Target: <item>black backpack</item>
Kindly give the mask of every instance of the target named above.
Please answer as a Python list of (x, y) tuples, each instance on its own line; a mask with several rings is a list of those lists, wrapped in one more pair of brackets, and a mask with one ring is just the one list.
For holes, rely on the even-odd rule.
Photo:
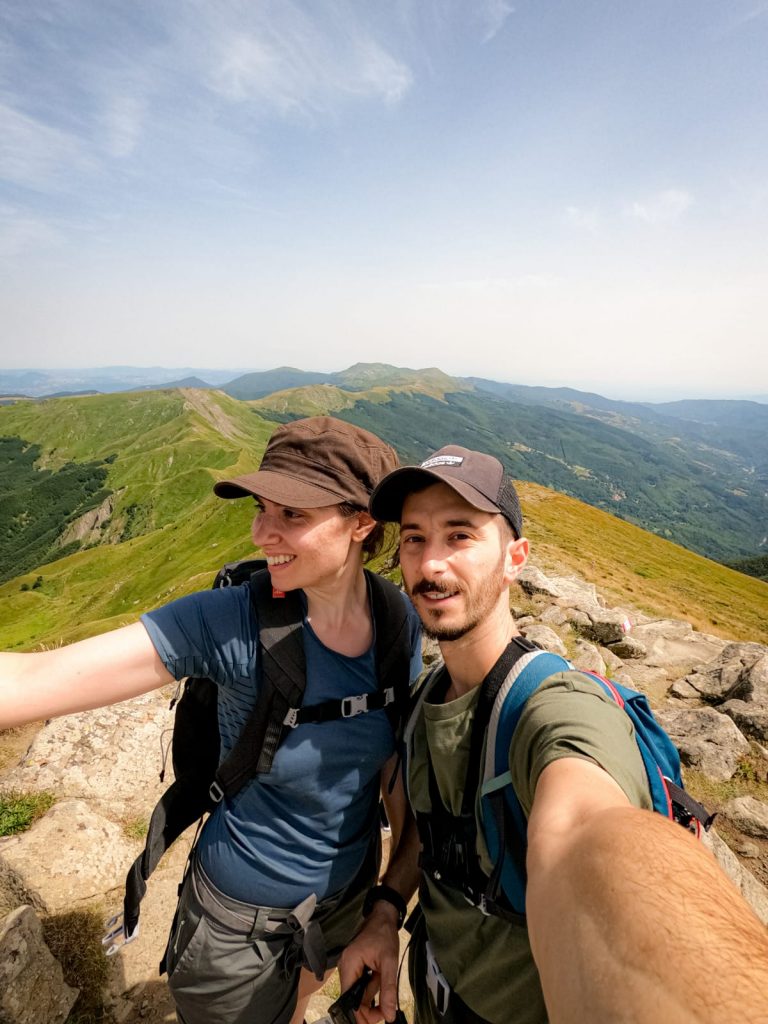
[(303, 607), (298, 591), (275, 598), (263, 558), (225, 564), (217, 574), (212, 588), (250, 583), (252, 605), (258, 619), (262, 677), (256, 704), (233, 748), (221, 764), (216, 685), (210, 678), (190, 678), (185, 681), (176, 709), (171, 747), (175, 780), (159, 800), (150, 818), (145, 847), (128, 872), (122, 913), (109, 920), (103, 942), (109, 955), (137, 936), (141, 901), (146, 891), (146, 882), (164, 853), (180, 834), (227, 796), (232, 796), (257, 774), (269, 772), (278, 747), (287, 730), (301, 723), (331, 721), (385, 708), (399, 736), (408, 706), (411, 646), (406, 605), (397, 586), (366, 569), (376, 633), (375, 656), (379, 686), (377, 692), (301, 706), (307, 677), (302, 637)]

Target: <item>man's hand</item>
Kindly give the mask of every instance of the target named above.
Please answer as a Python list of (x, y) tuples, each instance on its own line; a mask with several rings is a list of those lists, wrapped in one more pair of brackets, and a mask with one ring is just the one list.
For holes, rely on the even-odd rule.
[[(340, 986), (342, 992), (351, 986), (367, 965), (373, 972), (373, 976), (367, 988), (360, 1009), (355, 1013), (359, 1024), (377, 1024), (380, 1020), (394, 1021), (398, 1003), (397, 994), (397, 976), (399, 956), (398, 917), (396, 908), (381, 899), (374, 906), (362, 929), (344, 952), (339, 963)], [(376, 1004), (377, 993), (380, 1000)]]

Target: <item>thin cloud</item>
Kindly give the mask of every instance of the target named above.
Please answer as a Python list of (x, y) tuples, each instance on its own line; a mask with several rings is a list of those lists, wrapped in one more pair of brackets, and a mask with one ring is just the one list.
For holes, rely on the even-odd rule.
[(514, 13), (515, 8), (503, 0), (489, 0), (480, 7), (479, 16), (484, 29), (483, 43), (487, 43), (500, 32), (510, 15)]
[(0, 206), (0, 260), (15, 260), (26, 253), (52, 249), (58, 246), (64, 241), (60, 231), (52, 225), (40, 219), (9, 206)]
[(565, 215), (566, 223), (571, 226), (587, 232), (591, 234), (597, 234), (599, 228), (600, 220), (598, 212), (593, 209), (587, 209), (572, 205), (565, 208)]
[(76, 172), (91, 171), (93, 165), (80, 140), (71, 134), (45, 124), (5, 104), (0, 104), (0, 179), (35, 190), (56, 190), (64, 187), (69, 174)]
[(625, 213), (628, 217), (639, 220), (651, 226), (663, 226), (675, 223), (689, 210), (693, 203), (693, 198), (691, 194), (683, 190), (667, 189), (652, 195), (641, 201), (634, 201), (625, 208)]
[[(396, 104), (406, 93), (414, 80), (410, 68), (389, 50), (356, 15), (356, 7), (341, 4), (302, 8), (293, 3), (243, 5), (235, 0), (211, 9), (209, 4), (197, 5), (195, 26), (182, 24), (179, 33), (193, 64), (199, 65), (203, 83), (215, 94), (230, 102), (249, 105), (254, 114), (276, 112), (285, 115), (297, 112), (308, 115), (332, 112), (336, 106), (355, 100), (375, 100)], [(205, 19), (205, 31), (201, 34), (199, 21)]]
[(146, 103), (137, 96), (124, 95), (114, 97), (108, 101), (107, 108), (103, 118), (106, 137), (105, 143), (108, 154), (116, 158), (124, 158), (130, 156), (136, 148), (141, 136), (146, 114)]

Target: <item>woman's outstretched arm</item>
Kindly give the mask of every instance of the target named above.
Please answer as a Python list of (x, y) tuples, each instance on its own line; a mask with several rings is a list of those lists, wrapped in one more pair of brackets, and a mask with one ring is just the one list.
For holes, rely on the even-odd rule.
[(0, 729), (116, 703), (149, 691), (173, 681), (160, 659), (144, 626), (137, 623), (57, 649), (32, 653), (0, 653)]

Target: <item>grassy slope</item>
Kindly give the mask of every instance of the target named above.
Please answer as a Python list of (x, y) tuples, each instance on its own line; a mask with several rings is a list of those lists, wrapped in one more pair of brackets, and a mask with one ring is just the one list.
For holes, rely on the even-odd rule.
[(390, 402), (393, 394), (411, 395), (416, 394), (425, 395), (443, 401), (446, 394), (455, 392), (459, 386), (450, 378), (443, 379), (426, 379), (417, 383), (389, 384), (383, 385), (373, 384), (364, 390), (351, 391), (329, 384), (309, 385), (277, 392), (249, 403), (267, 415), (271, 412), (288, 416), (334, 415), (353, 408), (359, 402), (364, 401), (379, 405)]
[[(240, 403), (220, 393), (165, 391), (70, 399), (0, 410), (0, 431), (43, 444), (49, 465), (118, 452), (118, 458), (110, 467), (109, 485), (118, 493), (116, 518), (132, 505), (145, 509), (145, 533), (125, 543), (91, 548), (42, 567), (0, 587), (0, 646), (5, 649), (66, 642), (133, 620), (144, 608), (208, 584), (212, 573), (222, 562), (249, 553), (248, 531), (252, 506), (246, 502), (221, 502), (212, 495), (212, 480), (254, 468), (273, 426)], [(44, 583), (38, 590), (21, 593), (18, 586), (41, 573)]]
[[(223, 562), (249, 553), (250, 502), (222, 502), (211, 495), (212, 480), (253, 468), (273, 427), (246, 405), (219, 393), (168, 391), (72, 399), (0, 409), (0, 431), (43, 444), (51, 463), (119, 454), (110, 468), (110, 486), (120, 491), (119, 503), (142, 504), (150, 510), (150, 531), (125, 543), (92, 548), (53, 563), (0, 587), (0, 649), (26, 649), (70, 641), (134, 620), (140, 612), (158, 603), (208, 585), (216, 568)], [(526, 519), (526, 531), (542, 566), (575, 572), (596, 584), (613, 603), (636, 606), (650, 615), (687, 619), (700, 629), (727, 637), (768, 642), (768, 584), (732, 571), (594, 508), (537, 485), (522, 484), (521, 491)], [(44, 583), (39, 590), (19, 592), (20, 583), (41, 573)]]
[(535, 484), (522, 483), (520, 491), (525, 519), (525, 531), (532, 543), (532, 551), (542, 565), (573, 571), (596, 585), (609, 601), (625, 607), (633, 606), (652, 616), (676, 618), (691, 622), (695, 628), (728, 638), (768, 643), (768, 584), (730, 569), (597, 509)]

